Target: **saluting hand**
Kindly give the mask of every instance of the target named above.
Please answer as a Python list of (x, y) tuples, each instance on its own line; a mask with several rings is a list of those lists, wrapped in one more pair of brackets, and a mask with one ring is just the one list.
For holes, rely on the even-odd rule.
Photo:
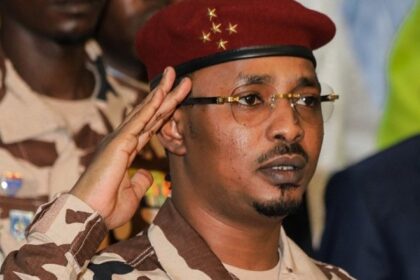
[(153, 180), (151, 175), (148, 171), (140, 169), (130, 178), (128, 174), (128, 169), (137, 154), (147, 143), (153, 134), (157, 132), (163, 124), (173, 113), (176, 109), (178, 104), (185, 98), (191, 88), (191, 79), (185, 78), (176, 88), (171, 91), (176, 76), (174, 69), (170, 67), (165, 70), (161, 83), (149, 94), (145, 100), (134, 109), (117, 129), (103, 140), (93, 161), (70, 192), (85, 202), (98, 212), (103, 217), (108, 228), (113, 229), (128, 222), (136, 210), (141, 199)]

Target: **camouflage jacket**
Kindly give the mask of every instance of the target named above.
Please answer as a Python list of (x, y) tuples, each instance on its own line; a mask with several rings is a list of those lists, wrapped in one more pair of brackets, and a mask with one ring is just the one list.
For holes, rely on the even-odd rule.
[[(88, 106), (82, 106), (83, 112), (78, 109), (72, 124), (66, 119), (60, 111), (45, 100), (43, 95), (33, 90), (20, 76), (9, 59), (0, 55), (0, 182), (6, 173), (19, 174), (22, 184), (15, 197), (6, 196), (0, 187), (0, 255), (17, 249), (24, 243), (22, 239), (25, 225), (29, 223), (40, 201), (45, 202), (56, 194), (69, 190), (80, 176), (91, 159), (94, 151), (101, 139), (119, 125), (129, 110), (149, 93), (148, 86), (139, 84), (137, 88), (131, 87), (106, 74), (106, 70), (101, 57), (101, 52), (95, 42), (91, 41), (86, 47), (87, 56), (86, 63), (95, 78), (95, 86), (91, 98), (81, 102), (88, 102)], [(140, 162), (142, 167), (151, 170), (166, 171), (166, 161), (163, 148), (159, 146), (159, 142), (155, 140), (146, 146), (142, 153), (136, 160)], [(74, 108), (80, 108), (80, 100), (75, 101), (66, 101)], [(16, 219), (24, 221), (14, 231)]]
[[(143, 279), (219, 279), (238, 279), (228, 272), (220, 261), (196, 231), (183, 219), (169, 198), (164, 204), (154, 222), (147, 230), (140, 233), (134, 238), (114, 245), (95, 255), (96, 248), (106, 233), (106, 227), (101, 217), (83, 202), (71, 195), (64, 194), (54, 201), (44, 205), (39, 209), (34, 221), (29, 230), (28, 243), (19, 250), (8, 255), (1, 269), (0, 276), (6, 279)], [(279, 244), (282, 255), (281, 262), (281, 279), (352, 279), (341, 269), (314, 261), (304, 254), (282, 231)]]

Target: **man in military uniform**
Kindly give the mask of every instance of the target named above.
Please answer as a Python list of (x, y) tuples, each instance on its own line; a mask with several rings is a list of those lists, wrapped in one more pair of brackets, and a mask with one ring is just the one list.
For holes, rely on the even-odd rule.
[(0, 196), (0, 250), (6, 254), (18, 248), (23, 242), (24, 230), (39, 205), (58, 193), (69, 190), (77, 180), (92, 157), (95, 149), (102, 138), (120, 124), (125, 114), (137, 101), (137, 94), (116, 90), (107, 79), (100, 57), (84, 51), (86, 40), (92, 37), (106, 1), (60, 1), (38, 0), (32, 1), (6, 0), (1, 2), (0, 71), (0, 179), (1, 183)]
[[(311, 51), (331, 41), (335, 32), (335, 26), (327, 16), (308, 9), (292, 0), (266, 0), (262, 6), (260, 0), (185, 0), (161, 11), (147, 23), (138, 38), (140, 58), (146, 65), (154, 90), (103, 143), (98, 155), (71, 191), (42, 206), (29, 231), (28, 244), (7, 257), (1, 272), (8, 280), (19, 277), (98, 279), (276, 279), (352, 279), (338, 268), (314, 261), (304, 254), (287, 236), (281, 226), (282, 219), (296, 208), (315, 169), (322, 142), (323, 128), (322, 104), (332, 103), (338, 96), (320, 85), (315, 73), (315, 60)], [(172, 197), (166, 201), (151, 226), (134, 238), (111, 247), (95, 256), (95, 251), (106, 230), (120, 225), (129, 219), (152, 179), (150, 173), (140, 169), (130, 178), (126, 170), (135, 156), (156, 132), (168, 152), (173, 188)], [(175, 70), (165, 65), (175, 65)]]

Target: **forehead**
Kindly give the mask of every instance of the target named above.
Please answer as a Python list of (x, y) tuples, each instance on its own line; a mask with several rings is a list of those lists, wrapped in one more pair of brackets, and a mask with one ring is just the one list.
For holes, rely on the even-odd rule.
[(292, 86), (299, 82), (302, 78), (316, 80), (316, 75), (314, 67), (311, 61), (303, 58), (293, 57), (266, 57), (262, 58), (257, 58), (240, 60), (216, 65), (199, 70), (193, 73), (192, 77), (193, 81), (193, 87), (206, 88), (217, 88), (219, 89), (230, 88), (246, 83), (252, 82), (257, 83), (262, 82), (272, 84), (276, 86)]

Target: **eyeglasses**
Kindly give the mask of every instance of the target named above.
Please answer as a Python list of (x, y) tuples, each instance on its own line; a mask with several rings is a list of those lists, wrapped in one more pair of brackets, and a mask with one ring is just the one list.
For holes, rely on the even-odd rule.
[(323, 120), (324, 122), (328, 120), (332, 114), (334, 101), (340, 97), (334, 93), (331, 87), (325, 84), (321, 84), (320, 89), (314, 88), (306, 88), (290, 93), (279, 93), (277, 89), (271, 85), (264, 83), (259, 83), (255, 84), (248, 84), (240, 86), (234, 89), (231, 96), (203, 97), (189, 97), (180, 105), (185, 106), (189, 105), (230, 104), (233, 117), (240, 124), (246, 126), (255, 126), (261, 123), (269, 117), (274, 110), (277, 101), (283, 99), (288, 101), (294, 113), (301, 119), (310, 123), (318, 123)]

